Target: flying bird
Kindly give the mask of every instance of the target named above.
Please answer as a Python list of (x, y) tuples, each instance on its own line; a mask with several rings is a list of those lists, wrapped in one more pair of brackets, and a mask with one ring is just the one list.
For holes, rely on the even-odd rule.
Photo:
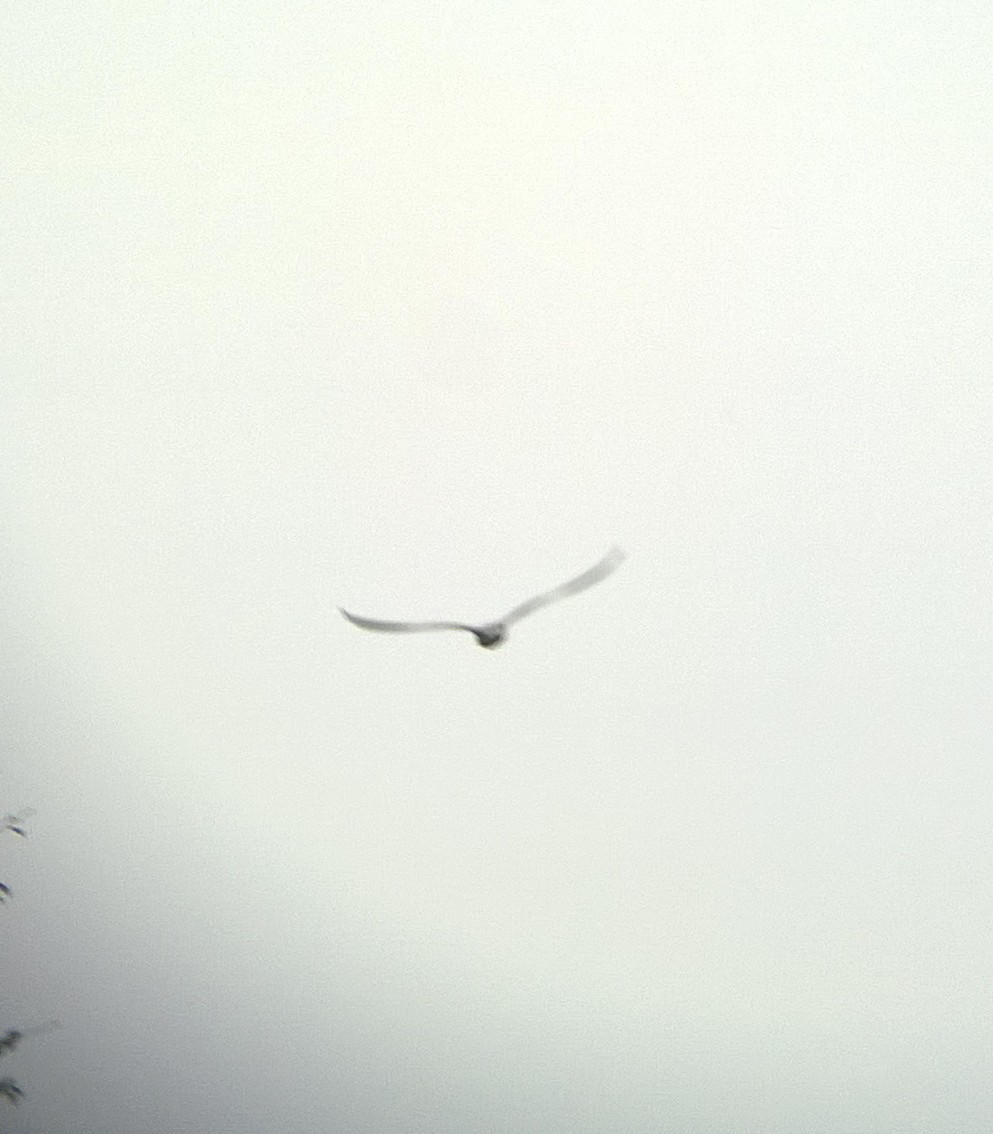
[(510, 625), (545, 606), (586, 589), (605, 578), (615, 570), (625, 557), (624, 551), (615, 547), (595, 565), (569, 581), (524, 602), (496, 621), (479, 625), (473, 625), (450, 621), (406, 622), (380, 621), (359, 616), (339, 608), (343, 616), (352, 623), (364, 629), (389, 632), (415, 632), (441, 630), (464, 630), (474, 635), (479, 645), (488, 649), (497, 648), (505, 639)]

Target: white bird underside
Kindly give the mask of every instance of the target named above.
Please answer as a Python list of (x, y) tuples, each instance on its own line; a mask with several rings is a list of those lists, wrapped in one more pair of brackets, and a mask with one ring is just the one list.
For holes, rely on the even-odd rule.
[(599, 562), (576, 577), (548, 591), (535, 596), (514, 608), (499, 620), (491, 623), (474, 625), (451, 621), (402, 622), (377, 620), (355, 615), (339, 607), (343, 616), (355, 625), (368, 630), (402, 633), (447, 630), (462, 630), (473, 634), (480, 645), (486, 648), (495, 648), (505, 639), (508, 626), (545, 606), (586, 589), (605, 578), (615, 570), (625, 557), (624, 551), (615, 547)]

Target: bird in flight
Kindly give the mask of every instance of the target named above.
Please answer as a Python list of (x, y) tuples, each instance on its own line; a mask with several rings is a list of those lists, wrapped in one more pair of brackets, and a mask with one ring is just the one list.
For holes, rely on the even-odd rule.
[(355, 615), (339, 607), (343, 616), (354, 625), (370, 630), (402, 633), (441, 630), (464, 630), (474, 635), (479, 645), (491, 650), (502, 643), (506, 637), (509, 626), (526, 616), (549, 604), (584, 590), (605, 578), (615, 570), (625, 557), (624, 551), (615, 547), (600, 561), (573, 579), (523, 602), (497, 621), (479, 625), (473, 625), (450, 621), (406, 622), (381, 621)]

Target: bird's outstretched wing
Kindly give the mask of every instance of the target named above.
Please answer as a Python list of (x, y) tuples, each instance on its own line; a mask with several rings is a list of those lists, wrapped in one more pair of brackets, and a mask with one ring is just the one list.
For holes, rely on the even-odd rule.
[(413, 632), (444, 630), (464, 630), (472, 632), (472, 628), (467, 625), (455, 622), (441, 621), (419, 622), (399, 622), (376, 620), (367, 618), (353, 614), (339, 607), (342, 615), (350, 622), (362, 628), (377, 631), (406, 633)]
[(584, 590), (605, 578), (614, 571), (625, 558), (625, 554), (620, 548), (614, 547), (602, 560), (573, 579), (526, 601), (513, 609), (499, 621), (506, 626), (551, 603)]

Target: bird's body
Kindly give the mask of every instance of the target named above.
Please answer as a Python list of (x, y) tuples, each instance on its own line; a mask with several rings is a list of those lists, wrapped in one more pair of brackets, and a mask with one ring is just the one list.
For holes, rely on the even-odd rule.
[(506, 637), (507, 629), (503, 623), (496, 623), (475, 628), (470, 627), (470, 631), (474, 634), (479, 645), (485, 648), (492, 649), (500, 645)]
[(393, 622), (371, 619), (355, 615), (339, 607), (341, 613), (347, 620), (364, 629), (388, 632), (417, 632), (449, 629), (466, 631), (474, 635), (479, 645), (488, 649), (494, 649), (505, 640), (510, 625), (546, 605), (590, 587), (614, 571), (625, 556), (619, 548), (614, 548), (599, 562), (575, 578), (551, 590), (536, 596), (519, 605), (498, 621), (477, 625), (444, 621), (418, 622)]

